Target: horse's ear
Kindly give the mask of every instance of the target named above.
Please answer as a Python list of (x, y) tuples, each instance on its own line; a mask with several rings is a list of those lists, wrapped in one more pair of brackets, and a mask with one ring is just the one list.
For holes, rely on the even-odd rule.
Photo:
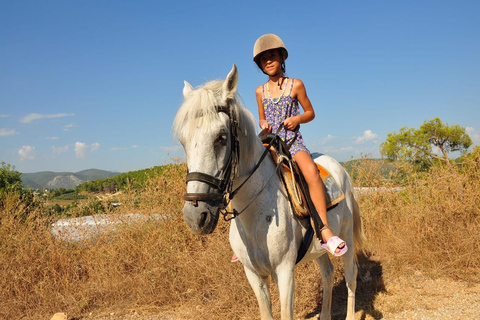
[(188, 94), (189, 93), (194, 90), (192, 86), (186, 81), (184, 81), (183, 95), (185, 99)]
[(238, 79), (238, 72), (237, 68), (235, 64), (233, 64), (232, 68), (228, 75), (227, 76), (223, 85), (223, 95), (224, 101), (228, 100), (229, 99), (233, 99), (235, 95), (237, 89)]

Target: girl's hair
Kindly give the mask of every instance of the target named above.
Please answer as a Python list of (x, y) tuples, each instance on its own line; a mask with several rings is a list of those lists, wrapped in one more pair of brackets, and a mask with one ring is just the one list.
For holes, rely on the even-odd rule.
[[(277, 50), (281, 58), (281, 65), (282, 73), (284, 74), (286, 73), (285, 58), (284, 59), (286, 50), (283, 48), (278, 48), (274, 50)], [(254, 60), (258, 68), (265, 74), (266, 74), (261, 65), (261, 61), (260, 63), (261, 57), (266, 51), (264, 51), (255, 58), (257, 59)]]

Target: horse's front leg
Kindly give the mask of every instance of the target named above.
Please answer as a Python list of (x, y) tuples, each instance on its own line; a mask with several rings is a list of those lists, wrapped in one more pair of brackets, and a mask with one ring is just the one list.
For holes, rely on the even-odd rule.
[(259, 305), (260, 313), (261, 320), (273, 320), (273, 317), (271, 309), (271, 305), (270, 290), (269, 286), (268, 277), (260, 275), (254, 271), (244, 266), (245, 273), (250, 284), (256, 296)]
[(293, 320), (294, 296), (295, 285), (294, 274), (294, 265), (278, 271), (277, 269), (277, 275), (275, 275), (276, 279), (275, 279), (278, 285), (281, 305), (281, 320)]

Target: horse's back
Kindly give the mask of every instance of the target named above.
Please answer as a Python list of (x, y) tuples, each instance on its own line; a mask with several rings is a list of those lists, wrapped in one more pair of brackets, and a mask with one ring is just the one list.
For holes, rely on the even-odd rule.
[(355, 241), (355, 246), (358, 251), (362, 248), (365, 241), (365, 236), (361, 219), (359, 206), (358, 205), (352, 182), (349, 175), (343, 166), (336, 160), (330, 156), (319, 153), (313, 153), (312, 156), (315, 162), (321, 165), (328, 170), (340, 186), (345, 195), (345, 203), (349, 213), (348, 216), (352, 230), (352, 235)]
[(350, 179), (348, 174), (344, 168), (337, 160), (330, 156), (325, 154), (317, 153), (312, 153), (312, 157), (316, 163), (320, 164), (324, 168), (333, 176), (336, 181), (340, 186), (344, 192), (351, 187)]

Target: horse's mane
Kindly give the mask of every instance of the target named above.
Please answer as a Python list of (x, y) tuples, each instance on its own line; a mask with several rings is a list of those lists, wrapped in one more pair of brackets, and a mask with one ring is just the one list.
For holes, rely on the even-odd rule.
[[(222, 92), (224, 80), (213, 80), (203, 85), (188, 93), (174, 120), (173, 125), (174, 135), (181, 140), (188, 141), (199, 127), (207, 130), (211, 127), (211, 124), (219, 121), (219, 114), (215, 107), (224, 105), (226, 101), (222, 101)], [(245, 140), (244, 147), (249, 148), (253, 145), (253, 139), (255, 139), (255, 122), (252, 114), (244, 107), (240, 101), (240, 95), (236, 93), (231, 104), (239, 124), (238, 131), (239, 139)], [(247, 152), (251, 151), (243, 149)]]

